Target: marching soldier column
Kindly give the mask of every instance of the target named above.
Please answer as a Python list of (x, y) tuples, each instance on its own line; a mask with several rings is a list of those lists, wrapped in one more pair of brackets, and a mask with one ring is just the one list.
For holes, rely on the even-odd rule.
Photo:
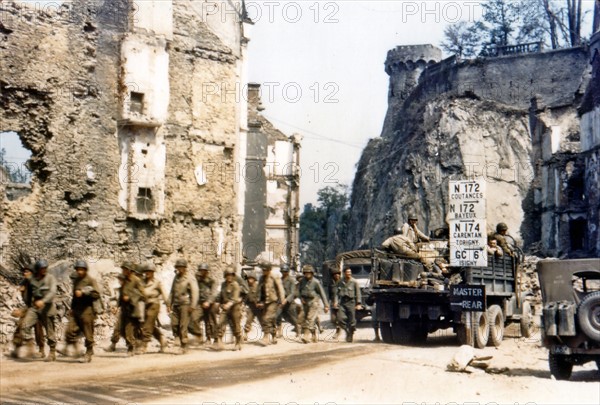
[[(261, 263), (262, 275), (258, 281), (255, 271), (246, 272), (244, 280), (231, 265), (224, 271), (224, 280), (219, 288), (216, 280), (211, 277), (209, 265), (205, 263), (200, 264), (195, 275), (188, 274), (188, 261), (179, 258), (175, 263), (175, 276), (168, 296), (160, 280), (155, 278), (156, 266), (150, 262), (138, 265), (126, 260), (120, 266), (122, 273), (118, 275), (119, 287), (114, 297), (116, 304), (111, 311), (116, 317), (111, 343), (104, 351), (114, 352), (120, 339), (125, 339), (128, 357), (146, 353), (153, 337), (159, 342), (161, 354), (166, 351), (167, 341), (160, 328), (159, 317), (163, 301), (170, 316), (173, 336), (180, 346), (179, 354), (188, 351), (188, 330), (200, 343), (213, 342), (213, 350), (223, 350), (225, 334), (228, 325), (235, 339), (233, 350), (241, 350), (243, 341), (247, 341), (255, 318), (259, 320), (263, 337), (259, 343), (263, 346), (277, 343), (277, 330), (284, 320), (292, 325), (302, 342), (318, 342), (318, 315), (322, 301), (325, 312), (329, 311), (329, 304), (320, 282), (314, 278), (314, 268), (310, 265), (304, 265), (298, 283), (291, 275), (288, 265), (281, 265), (281, 277), (273, 275), (271, 263)], [(20, 347), (25, 346), (25, 356), (34, 357), (34, 333), (42, 358), (44, 353), (44, 332), (50, 349), (45, 361), (56, 361), (57, 339), (55, 335), (57, 280), (48, 270), (48, 261), (40, 260), (33, 265), (22, 266), (24, 279), (19, 288), (25, 306), (13, 313), (17, 320), (12, 357), (19, 357)], [(76, 260), (73, 267), (71, 308), (68, 313), (68, 323), (64, 337), (64, 347), (57, 351), (62, 355), (79, 358), (81, 362), (91, 362), (94, 352), (94, 324), (96, 317), (104, 312), (100, 289), (97, 281), (88, 274), (88, 263), (83, 260)], [(349, 269), (344, 276), (333, 288), (332, 300), (337, 316), (334, 325), (346, 329), (347, 341), (351, 343), (356, 324), (354, 312), (360, 305), (360, 290)], [(85, 354), (80, 347), (79, 340), (83, 335), (85, 343)], [(242, 317), (245, 312), (246, 322), (242, 328)]]

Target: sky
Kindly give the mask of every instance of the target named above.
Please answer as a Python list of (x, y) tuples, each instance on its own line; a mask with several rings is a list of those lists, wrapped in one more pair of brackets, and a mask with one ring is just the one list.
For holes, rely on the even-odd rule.
[[(316, 202), (317, 191), (324, 187), (339, 184), (351, 185), (359, 158), (369, 139), (380, 136), (387, 107), (388, 77), (384, 70), (384, 64), (388, 50), (400, 45), (431, 44), (438, 46), (443, 39), (443, 30), (448, 24), (480, 18), (481, 12), (481, 1), (425, 0), (414, 1), (402, 0), (367, 1), (363, 0), (300, 0), (290, 1), (262, 0), (246, 0), (249, 17), (255, 22), (244, 34), (250, 38), (247, 54), (248, 79), (262, 85), (263, 115), (287, 135), (297, 133), (303, 136), (301, 155), (301, 205)], [(0, 134), (0, 146), (9, 149), (8, 157), (24, 160), (30, 153), (22, 148), (16, 136)], [(584, 9), (593, 9), (593, 0), (584, 0)], [(29, 2), (44, 3), (49, 1), (31, 0)], [(584, 28), (583, 35), (589, 34)]]

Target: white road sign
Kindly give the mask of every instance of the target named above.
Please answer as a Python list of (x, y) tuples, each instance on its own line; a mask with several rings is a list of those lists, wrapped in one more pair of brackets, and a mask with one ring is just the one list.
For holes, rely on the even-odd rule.
[(481, 179), (463, 181), (450, 181), (449, 188), (449, 207), (447, 218), (450, 229), (450, 266), (487, 267), (487, 262), (486, 244), (487, 244), (485, 209), (485, 180)]

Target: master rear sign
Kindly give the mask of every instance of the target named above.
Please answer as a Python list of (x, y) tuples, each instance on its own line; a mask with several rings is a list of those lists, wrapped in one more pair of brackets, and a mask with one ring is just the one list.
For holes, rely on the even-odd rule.
[(449, 181), (449, 199), (447, 219), (450, 230), (450, 266), (471, 267), (487, 267), (487, 255), (486, 251), (487, 237), (485, 212), (486, 214), (485, 188), (486, 182), (482, 178), (471, 180)]

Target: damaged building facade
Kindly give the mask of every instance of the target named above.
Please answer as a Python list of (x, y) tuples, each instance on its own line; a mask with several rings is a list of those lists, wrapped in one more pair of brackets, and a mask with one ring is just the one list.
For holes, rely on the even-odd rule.
[(287, 136), (277, 129), (260, 113), (264, 108), (261, 103), (260, 94), (260, 84), (250, 83), (248, 87), (248, 132), (244, 181), (246, 185), (245, 198), (245, 213), (242, 240), (247, 258), (251, 259), (264, 252), (275, 262), (285, 262), (293, 269), (299, 270), (299, 221), (300, 209), (299, 194), (300, 174), (299, 170), (300, 160), (300, 145), (301, 137), (297, 135)]
[(6, 199), (6, 183), (1, 184), (0, 237), (3, 264), (20, 250), (53, 261), (83, 257), (91, 261), (151, 260), (168, 267), (181, 256), (195, 264), (204, 260), (219, 269), (228, 264), (239, 264), (243, 255), (242, 236), (246, 185), (238, 175), (246, 161), (247, 101), (241, 94), (246, 78), (243, 2), (213, 3), (215, 7), (232, 7), (240, 12), (238, 18), (219, 12), (208, 13), (203, 2), (174, 1), (81, 0), (42, 10), (12, 1), (0, 3), (0, 132), (15, 131), (32, 154), (29, 164), (32, 172), (31, 193), (12, 200)]

